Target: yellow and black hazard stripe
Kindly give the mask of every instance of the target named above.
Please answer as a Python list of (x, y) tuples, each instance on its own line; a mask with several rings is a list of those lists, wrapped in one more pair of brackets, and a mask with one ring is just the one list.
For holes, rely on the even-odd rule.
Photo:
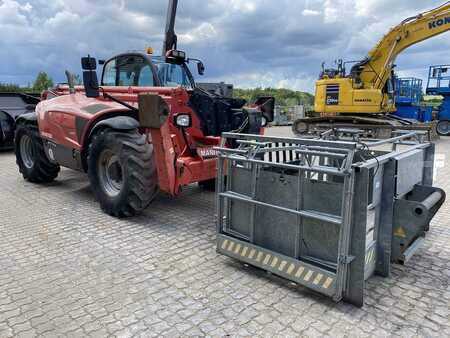
[(245, 242), (223, 235), (218, 235), (218, 252), (225, 255), (255, 266), (271, 272), (275, 274), (330, 296), (335, 293), (336, 285), (336, 277), (333, 273), (283, 255), (275, 253)]

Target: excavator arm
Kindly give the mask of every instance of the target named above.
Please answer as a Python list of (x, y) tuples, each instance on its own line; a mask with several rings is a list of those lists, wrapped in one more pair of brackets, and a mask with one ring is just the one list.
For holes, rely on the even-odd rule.
[(368, 57), (361, 63), (355, 66), (352, 72), (362, 83), (364, 88), (383, 89), (390, 76), (396, 59), (399, 54), (407, 48), (418, 43), (443, 33), (450, 30), (450, 1), (435, 9), (404, 20), (402, 23), (395, 27), (386, 35), (381, 40), (374, 49), (370, 51)]

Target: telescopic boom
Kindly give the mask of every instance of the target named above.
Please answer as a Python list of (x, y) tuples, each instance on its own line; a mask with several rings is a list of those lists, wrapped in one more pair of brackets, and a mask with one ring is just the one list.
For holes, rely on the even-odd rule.
[(178, 0), (169, 0), (169, 2), (166, 23), (165, 36), (162, 53), (163, 57), (169, 51), (177, 48), (177, 36), (175, 33), (175, 24)]

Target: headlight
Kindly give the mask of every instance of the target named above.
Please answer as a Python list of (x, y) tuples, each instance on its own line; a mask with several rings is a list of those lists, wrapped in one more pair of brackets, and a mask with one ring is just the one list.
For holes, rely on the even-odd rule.
[(166, 56), (169, 57), (177, 59), (184, 61), (186, 58), (186, 53), (183, 51), (175, 50), (171, 50), (167, 52)]
[(174, 57), (184, 59), (186, 58), (186, 53), (181, 51), (174, 51), (173, 54)]
[(188, 114), (180, 114), (175, 117), (175, 122), (176, 126), (180, 127), (185, 128), (191, 127), (192, 123), (191, 116)]
[(261, 121), (261, 125), (262, 127), (266, 127), (268, 123), (267, 118), (264, 116), (262, 116)]

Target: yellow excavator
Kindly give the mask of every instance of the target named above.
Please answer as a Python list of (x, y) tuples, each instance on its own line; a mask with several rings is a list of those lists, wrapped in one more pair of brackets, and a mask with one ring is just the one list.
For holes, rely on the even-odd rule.
[[(398, 55), (408, 47), (443, 33), (450, 30), (450, 1), (432, 10), (407, 19), (397, 26), (390, 30), (370, 52), (364, 60), (356, 62), (344, 62), (339, 59), (337, 69), (325, 69), (323, 64), (320, 78), (316, 83), (315, 110), (312, 116), (294, 121), (293, 130), (298, 135), (303, 135), (309, 133), (319, 133), (333, 128), (342, 127), (356, 126), (360, 129), (370, 130), (375, 134), (383, 128), (392, 129), (399, 127), (406, 130), (411, 122), (402, 120), (389, 114), (396, 111), (394, 95), (395, 87), (394, 75), (395, 61)], [(345, 70), (348, 64), (353, 64), (349, 73)]]

